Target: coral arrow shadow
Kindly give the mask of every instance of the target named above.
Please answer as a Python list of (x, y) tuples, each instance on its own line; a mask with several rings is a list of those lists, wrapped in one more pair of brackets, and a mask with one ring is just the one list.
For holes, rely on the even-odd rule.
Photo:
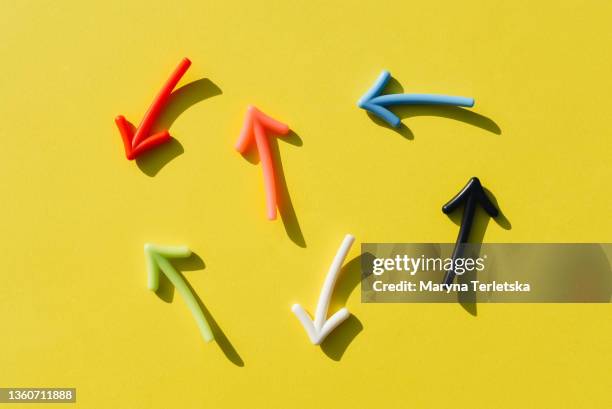
[[(287, 235), (294, 243), (300, 247), (306, 247), (306, 243), (294, 208), (291, 199), (284, 172), (283, 166), (279, 149), (278, 138), (270, 138), (269, 144), (272, 157), (276, 166), (276, 183), (278, 191), (278, 209)], [(291, 129), (288, 134), (282, 138), (282, 141), (298, 147), (302, 146), (303, 142), (299, 135)], [(255, 148), (242, 153), (243, 157), (252, 164), (259, 164), (259, 157)]]

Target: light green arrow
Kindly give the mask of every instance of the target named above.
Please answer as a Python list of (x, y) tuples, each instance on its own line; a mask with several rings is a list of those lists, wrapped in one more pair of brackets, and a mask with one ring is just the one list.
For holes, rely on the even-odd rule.
[(183, 278), (174, 268), (168, 260), (170, 258), (185, 258), (190, 256), (191, 252), (189, 248), (185, 246), (160, 246), (146, 243), (144, 247), (144, 251), (147, 264), (148, 278), (148, 288), (153, 291), (157, 291), (159, 287), (159, 281), (160, 273), (163, 272), (182, 296), (192, 313), (199, 327), (202, 336), (207, 343), (213, 340), (213, 334), (209, 325), (198, 302)]

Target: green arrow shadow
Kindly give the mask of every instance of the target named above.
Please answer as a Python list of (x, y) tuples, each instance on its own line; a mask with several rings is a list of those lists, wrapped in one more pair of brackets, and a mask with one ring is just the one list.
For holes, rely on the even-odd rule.
[[(228, 360), (237, 366), (244, 367), (244, 362), (235, 348), (203, 302), (189, 282), (185, 277), (183, 271), (191, 271), (202, 270), (206, 268), (204, 261), (196, 253), (192, 252), (190, 256), (182, 259), (178, 258), (172, 259), (172, 264), (187, 286), (197, 301), (214, 335), (215, 342), (222, 351)], [(159, 281), (159, 288), (155, 293), (159, 298), (168, 303), (172, 303), (174, 299), (174, 287), (165, 274), (160, 274)]]

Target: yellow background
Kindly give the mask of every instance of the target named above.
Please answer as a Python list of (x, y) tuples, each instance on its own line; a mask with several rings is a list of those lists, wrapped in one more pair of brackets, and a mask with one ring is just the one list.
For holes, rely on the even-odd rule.
[[(289, 306), (298, 301), (312, 313), (327, 269), (346, 232), (358, 238), (348, 259), (358, 257), (360, 242), (454, 242), (458, 227), (439, 210), (472, 176), (478, 176), (496, 198), (512, 229), (489, 222), (483, 239), (493, 242), (603, 242), (611, 240), (610, 172), (612, 92), (612, 5), (602, 1), (515, 1), (370, 2), (314, 1), (192, 1), (181, 4), (140, 1), (69, 2), (41, 1), (4, 2), (0, 11), (0, 154), (2, 281), (0, 288), (0, 386), (77, 387), (79, 408), (282, 408), (347, 407), (610, 408), (612, 326), (610, 305), (479, 305), (476, 317), (458, 305), (361, 305), (358, 285), (345, 303), (356, 319), (331, 335), (327, 350), (311, 345)], [(126, 161), (114, 117), (120, 113), (136, 124), (175, 65), (185, 55), (194, 62), (180, 85), (207, 78), (223, 92), (191, 105), (192, 91), (169, 131), (185, 150), (151, 177), (146, 172), (179, 148), (175, 142), (137, 163)], [(266, 221), (262, 171), (233, 150), (248, 103), (291, 125), (293, 143), (277, 142), (296, 222)], [(169, 304), (147, 290), (143, 243), (186, 244), (205, 262), (205, 269), (181, 269), (227, 338), (222, 343), (205, 344), (179, 293)], [(405, 109), (401, 134), (376, 122), (354, 104), (386, 67), (406, 91), (475, 96), (477, 115), (449, 110)], [(338, 359), (345, 338), (351, 341)]]

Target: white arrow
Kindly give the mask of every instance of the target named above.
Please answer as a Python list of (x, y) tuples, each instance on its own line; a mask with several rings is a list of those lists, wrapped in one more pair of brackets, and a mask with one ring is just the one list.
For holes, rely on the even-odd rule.
[(299, 320), (305, 329), (311, 341), (315, 345), (319, 345), (326, 337), (326, 336), (351, 315), (345, 306), (335, 313), (327, 320), (329, 306), (335, 285), (343, 263), (351, 246), (355, 239), (353, 235), (347, 234), (344, 239), (331, 265), (322, 288), (319, 298), (315, 314), (315, 318), (313, 322), (307, 312), (298, 304), (292, 305), (292, 310)]

